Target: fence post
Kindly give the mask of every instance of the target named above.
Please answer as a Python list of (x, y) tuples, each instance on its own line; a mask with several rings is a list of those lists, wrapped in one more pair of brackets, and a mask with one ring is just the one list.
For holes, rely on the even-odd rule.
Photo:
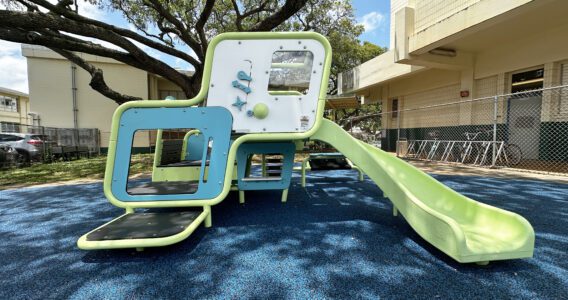
[(399, 157), (400, 151), (400, 131), (400, 124), (401, 114), (398, 110), (397, 112), (397, 131), (396, 148), (396, 157)]
[(497, 152), (496, 146), (497, 134), (497, 126), (498, 106), (498, 97), (496, 94), (494, 97), (494, 102), (493, 123), (493, 132), (492, 153), (492, 163), (491, 167), (493, 167), (496, 165), (496, 161), (497, 157), (496, 158)]

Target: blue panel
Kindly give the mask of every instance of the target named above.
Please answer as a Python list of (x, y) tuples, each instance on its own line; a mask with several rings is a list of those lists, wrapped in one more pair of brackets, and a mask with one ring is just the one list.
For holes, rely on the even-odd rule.
[(205, 142), (204, 135), (202, 134), (194, 134), (189, 137), (185, 155), (185, 160), (189, 160), (192, 161), (197, 160), (201, 160), (202, 156), (202, 149)]
[[(288, 189), (290, 184), (295, 152), (295, 143), (247, 143), (240, 145), (237, 151), (238, 190), (277, 190)], [(283, 161), (281, 177), (282, 179), (278, 181), (245, 181), (241, 180), (246, 176), (247, 160), (250, 154), (283, 154)]]
[[(116, 156), (111, 187), (112, 194), (120, 201), (158, 201), (181, 200), (210, 199), (215, 197), (221, 193), (224, 181), (232, 126), (232, 114), (224, 107), (199, 107), (197, 108), (136, 108), (128, 109), (121, 115), (116, 146)], [(207, 182), (203, 182), (203, 176), (201, 176), (197, 192), (193, 194), (143, 195), (131, 195), (126, 192), (131, 151), (134, 134), (137, 130), (172, 129), (178, 128), (194, 128), (199, 130), (205, 141), (213, 140), (213, 148), (210, 154), (210, 164)], [(202, 143), (200, 152), (203, 156), (207, 156), (207, 151), (203, 151), (203, 147), (207, 147), (207, 143)], [(204, 170), (205, 157), (200, 157), (203, 161), (201, 170)]]

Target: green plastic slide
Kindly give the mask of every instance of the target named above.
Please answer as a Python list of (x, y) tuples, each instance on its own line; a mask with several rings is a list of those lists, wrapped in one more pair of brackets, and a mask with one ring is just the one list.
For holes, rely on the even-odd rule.
[(416, 232), (427, 241), (460, 263), (476, 262), (482, 264), (496, 260), (515, 259), (533, 257), (535, 232), (529, 222), (520, 215), (475, 201), (454, 191), (423, 172), (402, 160), (377, 148), (355, 139), (333, 122), (325, 119), (320, 128), (311, 138), (330, 144), (347, 157), (376, 183)]

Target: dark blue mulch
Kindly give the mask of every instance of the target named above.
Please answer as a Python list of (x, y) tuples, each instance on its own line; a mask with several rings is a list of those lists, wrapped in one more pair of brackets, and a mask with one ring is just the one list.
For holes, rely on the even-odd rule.
[(281, 204), (279, 192), (247, 192), (247, 204), (241, 207), (234, 192), (221, 204), (213, 208), (214, 227), (207, 229), (201, 227), (188, 240), (172, 246), (147, 250), (140, 253), (131, 250), (83, 251), (76, 247), (76, 239), (85, 232), (120, 214), (121, 210), (109, 204), (104, 197), (101, 183), (1, 191), (0, 220), (0, 299), (19, 298), (31, 299), (60, 298), (144, 298), (148, 299), (163, 298), (261, 298), (265, 299), (366, 298), (519, 299), (560, 299), (568, 297), (568, 185), (532, 180), (510, 180), (476, 177), (436, 176), (439, 180), (474, 199), (519, 213), (532, 223), (537, 234), (534, 259), (494, 262), (486, 267), (458, 264), (422, 240), (406, 223), (402, 217), (392, 217), (390, 204), (370, 179), (360, 184), (352, 171), (313, 172), (309, 177), (307, 190), (302, 189), (296, 175), (286, 204)]

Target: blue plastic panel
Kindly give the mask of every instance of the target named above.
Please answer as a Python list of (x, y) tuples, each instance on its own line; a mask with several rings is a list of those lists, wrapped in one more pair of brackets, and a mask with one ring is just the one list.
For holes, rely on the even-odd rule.
[(188, 138), (188, 142), (185, 155), (185, 160), (189, 160), (192, 161), (197, 160), (201, 160), (202, 156), (203, 146), (205, 142), (204, 135), (202, 134), (193, 134)]
[[(228, 154), (232, 124), (232, 114), (224, 107), (200, 107), (198, 108), (133, 108), (126, 111), (121, 115), (116, 146), (116, 156), (111, 187), (113, 195), (120, 201), (158, 201), (181, 200), (212, 199), (221, 193), (223, 186)], [(131, 195), (126, 192), (131, 151), (133, 142), (134, 133), (138, 130), (173, 129), (179, 128), (194, 128), (200, 130), (204, 140), (201, 146), (202, 161), (200, 181), (197, 192), (193, 194), (143, 195)], [(214, 143), (210, 154), (210, 164), (207, 182), (203, 182), (203, 173), (206, 159), (208, 142), (211, 138)]]
[[(246, 143), (239, 146), (237, 153), (238, 186), (239, 190), (279, 190), (288, 189), (290, 184), (293, 166), (295, 151), (295, 143)], [(283, 163), (282, 167), (281, 180), (276, 181), (272, 180), (262, 181), (245, 181), (241, 180), (246, 176), (247, 160), (250, 154), (283, 154)]]

